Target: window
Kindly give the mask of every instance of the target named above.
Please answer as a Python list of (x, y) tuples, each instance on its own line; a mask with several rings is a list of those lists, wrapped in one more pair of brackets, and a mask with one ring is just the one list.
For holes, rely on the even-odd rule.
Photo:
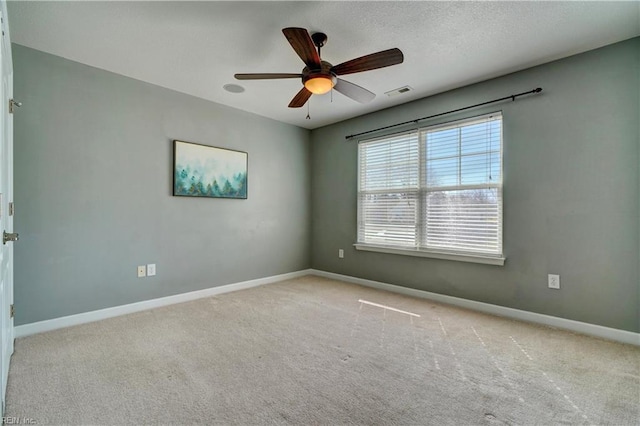
[(358, 240), (356, 247), (360, 249), (498, 264), (503, 264), (502, 251), (502, 118), (500, 112), (488, 115), (420, 129), (400, 134), (362, 141), (359, 145), (358, 220)]

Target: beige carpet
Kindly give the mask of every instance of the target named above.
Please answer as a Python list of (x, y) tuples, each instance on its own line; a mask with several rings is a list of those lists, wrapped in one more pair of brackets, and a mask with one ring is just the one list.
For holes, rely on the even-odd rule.
[(6, 415), (45, 424), (363, 424), (396, 425), (555, 424), (640, 425), (640, 348), (491, 316), (376, 290), (312, 276), (18, 339), (10, 370)]

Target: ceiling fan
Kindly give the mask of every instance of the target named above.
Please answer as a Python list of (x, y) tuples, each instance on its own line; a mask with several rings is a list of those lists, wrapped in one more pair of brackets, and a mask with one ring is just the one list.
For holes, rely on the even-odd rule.
[(289, 104), (290, 109), (302, 107), (313, 94), (323, 94), (329, 92), (332, 88), (346, 96), (360, 103), (367, 103), (375, 98), (375, 94), (362, 87), (339, 78), (338, 76), (381, 68), (402, 63), (404, 59), (402, 51), (397, 48), (393, 48), (364, 56), (344, 62), (335, 66), (326, 61), (321, 60), (320, 51), (328, 39), (325, 33), (315, 33), (310, 35), (305, 28), (283, 28), (283, 33), (295, 51), (306, 65), (301, 73), (269, 73), (235, 74), (235, 79), (242, 80), (301, 78), (304, 86), (294, 97)]

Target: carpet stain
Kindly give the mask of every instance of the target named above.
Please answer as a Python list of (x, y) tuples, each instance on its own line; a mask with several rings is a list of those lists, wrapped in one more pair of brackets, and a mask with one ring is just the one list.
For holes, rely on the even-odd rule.
[(485, 413), (484, 416), (485, 420), (492, 424), (507, 424), (509, 423), (500, 420), (494, 415), (491, 413)]

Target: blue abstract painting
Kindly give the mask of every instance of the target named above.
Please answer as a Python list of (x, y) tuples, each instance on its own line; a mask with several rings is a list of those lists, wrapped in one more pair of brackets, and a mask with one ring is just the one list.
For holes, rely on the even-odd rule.
[(247, 199), (247, 176), (248, 154), (244, 152), (174, 140), (174, 181), (173, 196), (182, 196)]

